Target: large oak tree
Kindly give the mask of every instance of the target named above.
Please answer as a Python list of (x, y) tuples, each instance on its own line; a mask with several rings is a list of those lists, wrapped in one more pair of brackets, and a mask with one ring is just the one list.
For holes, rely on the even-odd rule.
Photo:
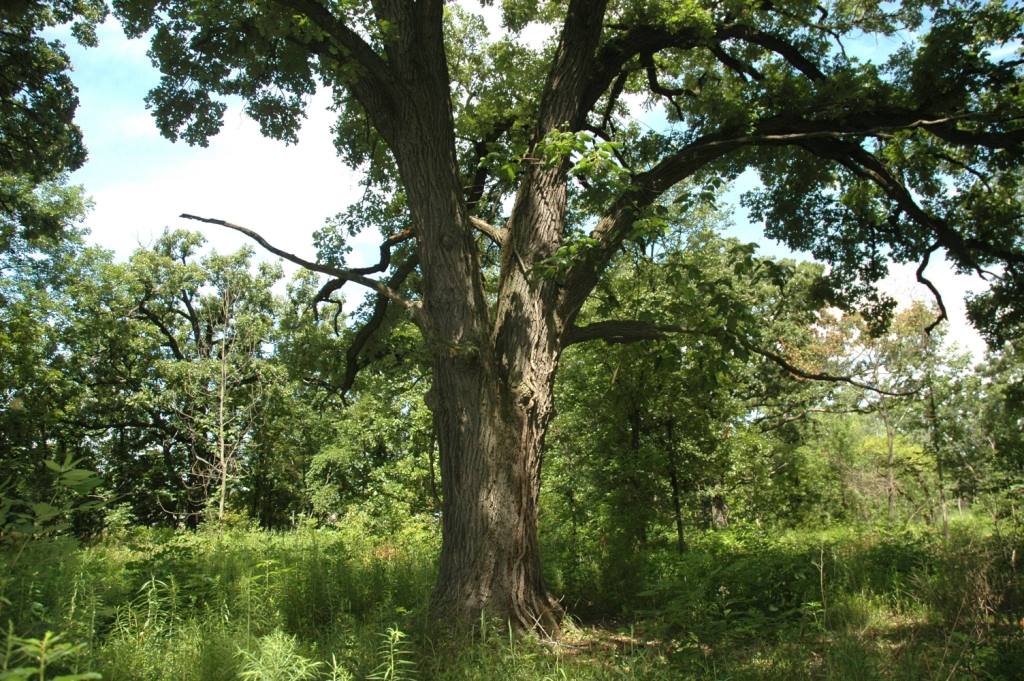
[[(1022, 12), (1016, 3), (932, 0), (880, 3), (864, 0), (505, 0), (500, 8), (507, 34), (494, 39), (462, 6), (440, 0), (114, 0), (115, 9), (132, 36), (152, 32), (152, 55), (164, 75), (148, 100), (164, 135), (203, 145), (218, 130), (229, 96), (239, 96), (267, 135), (293, 141), (308, 97), (321, 85), (335, 93), (338, 149), (346, 160), (367, 170), (367, 200), (347, 214), (352, 226), (376, 225), (386, 235), (376, 267), (345, 266), (340, 232), (321, 232), (316, 263), (285, 252), (236, 224), (271, 250), (331, 277), (320, 297), (325, 298), (349, 281), (372, 289), (378, 300), (347, 356), (346, 387), (361, 363), (360, 350), (396, 307), (417, 323), (431, 357), (433, 384), (428, 396), (442, 456), (443, 543), (434, 602), (435, 613), (468, 623), (488, 612), (521, 626), (556, 631), (561, 610), (542, 582), (536, 527), (544, 436), (554, 412), (552, 386), (563, 348), (595, 339), (630, 341), (661, 337), (677, 328), (644, 320), (611, 319), (578, 327), (576, 316), (622, 244), (658, 232), (670, 203), (688, 200), (753, 167), (764, 185), (747, 199), (771, 235), (833, 264), (828, 282), (834, 301), (866, 301), (885, 313), (870, 285), (884, 273), (886, 260), (921, 263), (918, 276), (925, 284), (928, 258), (941, 249), (957, 268), (992, 279), (992, 294), (975, 302), (975, 316), (995, 338), (1014, 332), (1022, 276), (1020, 165), (1024, 133), (1020, 48)], [(532, 22), (553, 26), (553, 38), (539, 50), (522, 40), (521, 30)], [(739, 331), (708, 323), (706, 332), (748, 352), (750, 343)], [(891, 55), (872, 61), (857, 59), (855, 46), (893, 44)], [(660, 105), (667, 119), (652, 130), (638, 103)], [(758, 348), (783, 362), (778, 348)]]

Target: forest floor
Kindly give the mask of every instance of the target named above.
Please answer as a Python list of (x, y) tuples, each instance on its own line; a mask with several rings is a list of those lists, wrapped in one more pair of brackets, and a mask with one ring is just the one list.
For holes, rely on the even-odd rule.
[(525, 680), (684, 679), (907, 679), (1024, 679), (1024, 586), (1021, 579), (1022, 531), (1004, 524), (966, 519), (954, 525), (948, 538), (934, 528), (843, 528), (779, 532), (737, 529), (695, 536), (687, 553), (652, 546), (624, 558), (613, 555), (550, 561), (551, 580), (572, 614), (558, 642), (517, 635), (499, 623), (482, 621), (472, 637), (439, 643), (424, 616), (438, 545), (437, 533), (428, 519), (381, 531), (356, 522), (339, 528), (271, 532), (243, 527), (185, 532), (122, 529), (85, 545), (62, 539), (33, 543), (0, 559), (0, 620), (9, 623), (6, 649), (0, 652), (0, 679), (89, 679), (166, 679), (175, 681), (345, 679), (521, 679)]

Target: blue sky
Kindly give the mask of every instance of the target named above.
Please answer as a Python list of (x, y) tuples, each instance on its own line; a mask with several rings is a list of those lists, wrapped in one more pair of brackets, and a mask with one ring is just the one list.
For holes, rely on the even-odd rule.
[[(184, 212), (224, 219), (253, 228), (284, 247), (312, 257), (311, 234), (325, 219), (343, 209), (359, 195), (358, 176), (339, 162), (331, 142), (329, 100), (324, 94), (313, 97), (299, 143), (291, 146), (261, 137), (257, 125), (244, 116), (238, 103), (229, 107), (222, 132), (204, 149), (162, 139), (144, 103), (145, 94), (157, 83), (158, 75), (146, 55), (147, 44), (141, 40), (127, 40), (117, 23), (109, 22), (101, 26), (99, 48), (86, 49), (66, 40), (74, 69), (72, 77), (79, 91), (80, 103), (76, 119), (81, 127), (90, 154), (87, 163), (70, 178), (85, 187), (96, 204), (87, 221), (92, 241), (114, 251), (121, 259), (154, 239), (165, 227), (201, 229), (213, 247), (221, 251), (235, 250), (245, 242), (242, 236), (176, 217)], [(367, 244), (377, 239), (368, 235)]]
[[(244, 116), (238, 102), (229, 107), (222, 130), (205, 149), (162, 139), (145, 107), (144, 98), (160, 77), (146, 55), (146, 41), (127, 39), (116, 22), (109, 21), (99, 29), (99, 47), (85, 50), (66, 34), (56, 33), (66, 43), (74, 68), (72, 77), (79, 91), (80, 103), (77, 118), (89, 150), (89, 161), (72, 176), (72, 182), (84, 185), (96, 205), (87, 220), (92, 242), (114, 251), (122, 259), (141, 245), (149, 245), (165, 227), (202, 230), (212, 248), (226, 253), (249, 243), (237, 233), (177, 218), (182, 212), (223, 219), (250, 227), (286, 250), (313, 258), (312, 232), (360, 196), (359, 177), (336, 157), (332, 143), (330, 97), (322, 92), (311, 98), (298, 144), (290, 146), (262, 137), (256, 124)], [(949, 337), (979, 357), (983, 344), (964, 319), (964, 292), (982, 288), (979, 281), (953, 275), (945, 262), (936, 261), (928, 271), (942, 292), (952, 318)], [(740, 192), (756, 184), (756, 177), (746, 173), (727, 196), (733, 207), (730, 235), (760, 244), (761, 254), (785, 257), (797, 256), (784, 246), (766, 239), (760, 225), (751, 222), (736, 200)], [(926, 290), (915, 282), (913, 266), (897, 267), (882, 287), (902, 302), (929, 298)], [(364, 233), (354, 242), (353, 265), (376, 261), (378, 236)], [(849, 51), (867, 59), (890, 51), (894, 43), (859, 40), (846, 45)], [(541, 40), (543, 33), (526, 38)]]

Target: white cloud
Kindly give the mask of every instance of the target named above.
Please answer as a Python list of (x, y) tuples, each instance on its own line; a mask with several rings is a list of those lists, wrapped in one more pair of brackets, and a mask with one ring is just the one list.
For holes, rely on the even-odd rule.
[[(945, 327), (947, 344), (955, 344), (960, 350), (969, 352), (977, 362), (985, 355), (986, 343), (967, 319), (965, 302), (967, 294), (982, 292), (988, 287), (980, 278), (957, 274), (945, 257), (933, 257), (924, 275), (938, 289), (946, 308), (949, 319)], [(889, 274), (879, 285), (879, 289), (893, 297), (901, 308), (909, 307), (914, 301), (921, 301), (927, 304), (934, 304), (934, 298), (929, 290), (916, 280), (917, 265), (913, 264), (890, 265)]]
[[(166, 227), (199, 230), (206, 236), (210, 247), (228, 253), (250, 243), (244, 236), (226, 229), (179, 218), (181, 212), (221, 219), (251, 228), (282, 249), (313, 258), (311, 232), (360, 196), (359, 174), (344, 166), (336, 156), (329, 127), (334, 117), (326, 110), (329, 94), (320, 92), (309, 104), (310, 115), (299, 135), (299, 143), (291, 146), (262, 137), (258, 127), (237, 108), (228, 109), (222, 133), (212, 139), (208, 148), (195, 150), (183, 160), (161, 165), (160, 153), (140, 165), (119, 164), (101, 149), (93, 149), (93, 157), (105, 163), (102, 186), (88, 186), (96, 206), (87, 221), (93, 242), (114, 250), (118, 258), (125, 258), (140, 245), (151, 244)], [(366, 235), (356, 240), (356, 259), (375, 260), (378, 235)], [(134, 115), (126, 119), (139, 129), (143, 127)], [(277, 260), (260, 251), (260, 259)]]
[(147, 112), (140, 112), (120, 117), (115, 124), (121, 136), (135, 139), (140, 138), (151, 138), (155, 139), (160, 137), (160, 133), (151, 115)]

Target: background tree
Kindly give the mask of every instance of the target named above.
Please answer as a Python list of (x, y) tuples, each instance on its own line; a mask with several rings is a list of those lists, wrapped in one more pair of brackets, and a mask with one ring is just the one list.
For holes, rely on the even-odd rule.
[[(602, 344), (584, 344), (568, 349), (556, 388), (560, 412), (553, 425), (546, 456), (549, 524), (544, 527), (546, 541), (566, 552), (558, 562), (575, 567), (560, 583), (592, 604), (628, 602), (646, 581), (637, 578), (647, 560), (647, 549), (670, 543), (684, 552), (688, 532), (728, 525), (729, 504), (737, 505), (741, 518), (759, 519), (765, 508), (780, 515), (795, 516), (793, 505), (770, 495), (790, 463), (766, 432), (782, 430), (784, 410), (810, 409), (808, 396), (786, 371), (725, 335), (705, 330), (709, 317), (716, 320), (711, 329), (728, 329), (751, 345), (751, 338), (766, 337), (797, 346), (822, 302), (813, 293), (821, 273), (819, 267), (754, 257), (748, 245), (719, 237), (706, 225), (691, 232), (679, 230), (652, 241), (649, 248), (630, 248), (614, 262), (580, 319), (605, 319), (611, 310), (627, 311), (632, 318), (675, 329), (675, 334), (648, 344), (630, 344), (628, 336)], [(601, 562), (585, 566), (572, 558), (600, 554)], [(692, 216), (682, 224), (700, 223)]]
[(15, 0), (0, 7), (0, 62), (4, 74), (0, 82), (0, 251), (15, 247), (15, 239), (31, 241), (43, 235), (56, 236), (67, 230), (67, 201), (81, 201), (80, 190), (63, 187), (64, 175), (81, 167), (86, 157), (81, 132), (72, 120), (79, 101), (69, 75), (70, 61), (60, 41), (44, 39), (41, 32), (58, 25), (71, 24), (71, 33), (83, 46), (94, 46), (96, 42), (95, 26), (108, 14), (106, 4), (101, 0)]
[(985, 401), (979, 402), (976, 398), (980, 391), (966, 379), (965, 400), (959, 404), (961, 411), (957, 422), (963, 424), (977, 423), (981, 430), (972, 440), (986, 450), (986, 455), (980, 459), (991, 462), (989, 470), (992, 474), (984, 476), (983, 492), (1002, 500), (1004, 507), (1019, 513), (1024, 492), (1021, 481), (1024, 477), (1024, 432), (1021, 427), (1024, 422), (1024, 363), (1019, 340), (990, 352), (979, 372), (983, 378)]
[[(33, 241), (31, 247), (24, 239), (14, 248), (0, 252), (0, 460), (3, 464), (5, 484), (14, 484), (15, 492), (26, 498), (39, 498), (35, 486), (49, 484), (38, 474), (44, 460), (91, 459), (84, 432), (76, 421), (88, 405), (84, 386), (77, 381), (78, 370), (85, 358), (69, 351), (75, 344), (75, 324), (78, 313), (74, 291), (75, 282), (95, 277), (106, 256), (93, 249), (87, 249), (78, 235), (71, 233), (59, 239), (48, 237)], [(84, 207), (77, 201), (74, 209), (81, 212)]]
[(276, 309), (271, 288), (281, 273), (268, 265), (251, 268), (251, 251), (199, 257), (200, 235), (168, 231), (151, 249), (139, 249), (126, 264), (106, 264), (95, 277), (75, 285), (77, 315), (70, 351), (83, 360), (77, 382), (87, 391), (86, 405), (78, 421), (97, 442), (97, 455), (104, 460), (112, 489), (131, 498), (137, 518), (145, 522), (164, 523), (168, 512), (192, 525), (198, 521), (208, 501), (227, 491), (233, 469), (244, 458), (255, 422), (265, 418), (271, 394), (285, 382), (284, 374), (270, 364), (268, 344), (273, 340)]

